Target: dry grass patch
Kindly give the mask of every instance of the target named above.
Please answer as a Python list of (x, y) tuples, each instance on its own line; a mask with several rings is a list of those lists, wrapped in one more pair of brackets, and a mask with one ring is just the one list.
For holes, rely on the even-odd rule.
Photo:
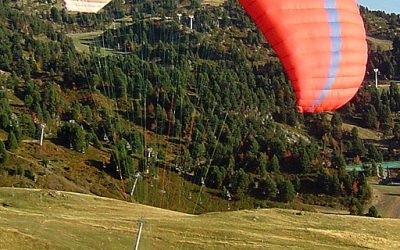
[(307, 212), (299, 216), (297, 211), (276, 209), (232, 212), (224, 213), (213, 213), (196, 216), (110, 199), (80, 194), (53, 191), (0, 188), (0, 204), (8, 204), (0, 206), (0, 234), (7, 237), (6, 249), (17, 249), (27, 242), (35, 245), (35, 249), (131, 249), (134, 241), (137, 220), (143, 217), (145, 221), (141, 249), (285, 249), (289, 248), (304, 249), (361, 249), (365, 248), (378, 249), (400, 249), (400, 243), (396, 235), (400, 228), (400, 220), (333, 215)]

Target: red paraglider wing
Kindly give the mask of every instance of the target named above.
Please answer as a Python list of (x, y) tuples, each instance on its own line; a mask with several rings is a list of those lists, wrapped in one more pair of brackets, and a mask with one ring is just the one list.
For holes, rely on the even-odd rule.
[(255, 22), (278, 55), (293, 85), (297, 98), (297, 104), (300, 112), (320, 112), (338, 109), (352, 99), (360, 87), (365, 74), (367, 59), (367, 45), (365, 28), (357, 4), (354, 0), (240, 0), (242, 5)]

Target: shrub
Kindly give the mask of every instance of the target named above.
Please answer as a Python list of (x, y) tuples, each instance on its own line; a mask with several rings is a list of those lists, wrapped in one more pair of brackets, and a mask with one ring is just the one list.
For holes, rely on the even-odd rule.
[(366, 215), (366, 216), (371, 217), (377, 218), (381, 218), (381, 217), (378, 212), (375, 206), (371, 206), (369, 209), (367, 214)]

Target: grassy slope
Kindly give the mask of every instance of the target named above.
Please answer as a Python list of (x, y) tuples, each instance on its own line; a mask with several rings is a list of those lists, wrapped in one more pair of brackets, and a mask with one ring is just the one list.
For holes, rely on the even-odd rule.
[(103, 33), (102, 31), (92, 31), (94, 32), (78, 33), (72, 33), (67, 35), (72, 39), (77, 50), (77, 51), (82, 52), (89, 52), (89, 47), (88, 45), (83, 43), (84, 42), (89, 43), (96, 37), (97, 37)]
[[(4, 165), (0, 167), (0, 186), (11, 187), (21, 187), (49, 189), (76, 192), (96, 195), (123, 200), (132, 200), (127, 194), (132, 186), (132, 182), (128, 180), (121, 182), (118, 176), (109, 175), (110, 170), (102, 168), (103, 162), (109, 163), (111, 149), (105, 143), (102, 151), (90, 146), (84, 155), (61, 145), (61, 141), (45, 138), (43, 147), (39, 146), (34, 138), (25, 138), (16, 151), (10, 152), (10, 160)], [(144, 204), (185, 212), (192, 213), (198, 198), (199, 186), (193, 183), (190, 176), (186, 180), (176, 173), (168, 170), (167, 165), (161, 164), (159, 168), (151, 168), (151, 174), (144, 179), (139, 181), (135, 192), (134, 199)], [(230, 202), (226, 199), (220, 197), (220, 192), (208, 188), (202, 193), (200, 205), (196, 207), (196, 213), (202, 213), (214, 211), (223, 211), (228, 209), (228, 202), (231, 209), (253, 208), (254, 198), (249, 197), (238, 201)], [(149, 145), (157, 151), (165, 152), (169, 160), (175, 159), (174, 152), (178, 152), (176, 144), (168, 142), (168, 138), (146, 131), (146, 137)], [(31, 170), (37, 175), (37, 181), (35, 182), (22, 176), (8, 173), (15, 170), (18, 165), (26, 170)], [(85, 93), (79, 93), (75, 91), (66, 91), (61, 95), (68, 104), (73, 100), (81, 100), (85, 99)], [(21, 108), (22, 102), (10, 91), (8, 97), (13, 108), (18, 113), (23, 112)], [(102, 105), (107, 108), (115, 105), (106, 98), (95, 94), (96, 104)], [(47, 127), (46, 133), (56, 133), (55, 124)], [(0, 129), (0, 140), (7, 140), (8, 134)], [(43, 165), (43, 160), (51, 161), (45, 169)], [(140, 132), (141, 128), (134, 126)]]
[(368, 37), (367, 39), (371, 44), (372, 47), (376, 50), (377, 50), (379, 46), (381, 49), (386, 51), (387, 50), (391, 50), (393, 48), (393, 44), (392, 41), (388, 40), (378, 39), (379, 38)]
[(218, 6), (224, 3), (226, 1), (224, 0), (203, 0), (202, 3), (205, 4), (206, 4), (214, 6)]
[(307, 213), (297, 216), (295, 211), (278, 209), (205, 214), (196, 216), (93, 196), (53, 191), (0, 188), (0, 243), (3, 249), (73, 249), (131, 249), (136, 231), (136, 221), (143, 216), (145, 220), (141, 249), (265, 249), (296, 248), (319, 249), (359, 249), (363, 248), (382, 249), (399, 249), (400, 245), (396, 234), (400, 229), (400, 221), (391, 219), (376, 219), (360, 217)]
[[(117, 176), (111, 176), (102, 167), (103, 160), (107, 163), (110, 157), (109, 149), (98, 150), (90, 146), (84, 155), (59, 145), (49, 140), (44, 140), (44, 146), (40, 147), (35, 140), (24, 140), (16, 151), (10, 152), (10, 161), (0, 169), (0, 186), (30, 187), (77, 192), (97, 195), (124, 200), (132, 199), (126, 194), (131, 189), (131, 182), (127, 181), (121, 182)], [(135, 192), (134, 199), (145, 204), (191, 213), (195, 207), (198, 196), (199, 186), (186, 179), (176, 173), (164, 170), (165, 166), (158, 168), (152, 168), (150, 172), (156, 176), (149, 176), (139, 181)], [(200, 200), (207, 206), (200, 205), (195, 208), (197, 213), (228, 210), (228, 202), (232, 209), (253, 207), (253, 198), (247, 198), (242, 200), (229, 202), (228, 200), (221, 198), (216, 190), (205, 189)], [(37, 176), (37, 181), (35, 182), (19, 175), (9, 175), (5, 169), (15, 169), (17, 165), (27, 169), (31, 169)], [(0, 139), (6, 139), (8, 134), (0, 129)], [(43, 158), (51, 161), (45, 169), (42, 162)], [(149, 134), (148, 139), (155, 140), (155, 135)]]
[[(103, 161), (107, 162), (110, 156), (110, 150), (97, 150), (91, 147), (85, 155), (70, 150), (55, 143), (45, 140), (45, 147), (41, 148), (32, 143), (23, 143), (12, 158), (8, 167), (13, 168), (20, 166), (29, 169), (33, 169), (35, 173), (40, 174), (36, 183), (23, 178), (5, 175), (0, 172), (0, 185), (7, 186), (36, 187), (96, 194), (103, 196), (121, 199), (130, 199), (123, 193), (130, 188), (131, 183), (123, 183), (105, 173), (101, 168)], [(142, 203), (188, 212), (193, 210), (199, 187), (183, 180), (175, 172), (165, 176), (162, 169), (157, 169), (159, 179), (147, 179), (139, 184), (134, 198)], [(210, 207), (198, 207), (198, 212), (217, 211), (226, 210), (229, 202), (219, 198), (217, 193), (211, 190), (202, 197), (202, 201)], [(98, 36), (101, 31), (83, 33), (69, 34), (78, 50), (84, 52), (88, 52), (88, 45), (94, 37)], [(360, 128), (360, 138), (380, 141), (380, 135), (374, 131)], [(231, 205), (232, 209), (240, 207), (252, 207), (252, 199), (241, 203), (236, 202)], [(52, 160), (49, 170), (44, 169), (39, 162), (44, 159)], [(63, 97), (69, 101), (76, 99), (79, 95), (71, 91)], [(11, 103), (16, 106), (23, 105), (22, 101), (10, 94)], [(99, 97), (95, 103), (100, 104), (107, 103), (107, 98)], [(165, 140), (156, 136), (152, 136), (149, 141), (159, 142)], [(344, 129), (349, 131), (355, 126), (351, 124), (344, 124)], [(225, 2), (222, 0), (210, 0), (205, 2), (216, 4)], [(0, 130), (0, 139), (6, 140), (7, 134)], [(168, 151), (177, 152), (172, 147)], [(114, 106), (109, 103), (103, 106)], [(191, 195), (194, 199), (188, 199)]]
[(377, 180), (373, 180), (369, 182), (372, 190), (373, 199), (372, 197), (371, 205), (374, 205), (382, 216), (388, 218), (400, 218), (400, 186), (396, 186), (378, 185)]

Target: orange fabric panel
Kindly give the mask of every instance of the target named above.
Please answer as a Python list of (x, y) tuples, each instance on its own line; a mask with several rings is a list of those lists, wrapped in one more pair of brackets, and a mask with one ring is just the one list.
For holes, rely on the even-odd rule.
[(334, 110), (342, 106), (354, 96), (361, 84), (364, 77), (367, 59), (367, 46), (364, 25), (355, 0), (240, 0), (242, 5), (255, 22), (278, 55), (293, 85), (296, 94), (299, 111), (304, 112), (318, 112)]

